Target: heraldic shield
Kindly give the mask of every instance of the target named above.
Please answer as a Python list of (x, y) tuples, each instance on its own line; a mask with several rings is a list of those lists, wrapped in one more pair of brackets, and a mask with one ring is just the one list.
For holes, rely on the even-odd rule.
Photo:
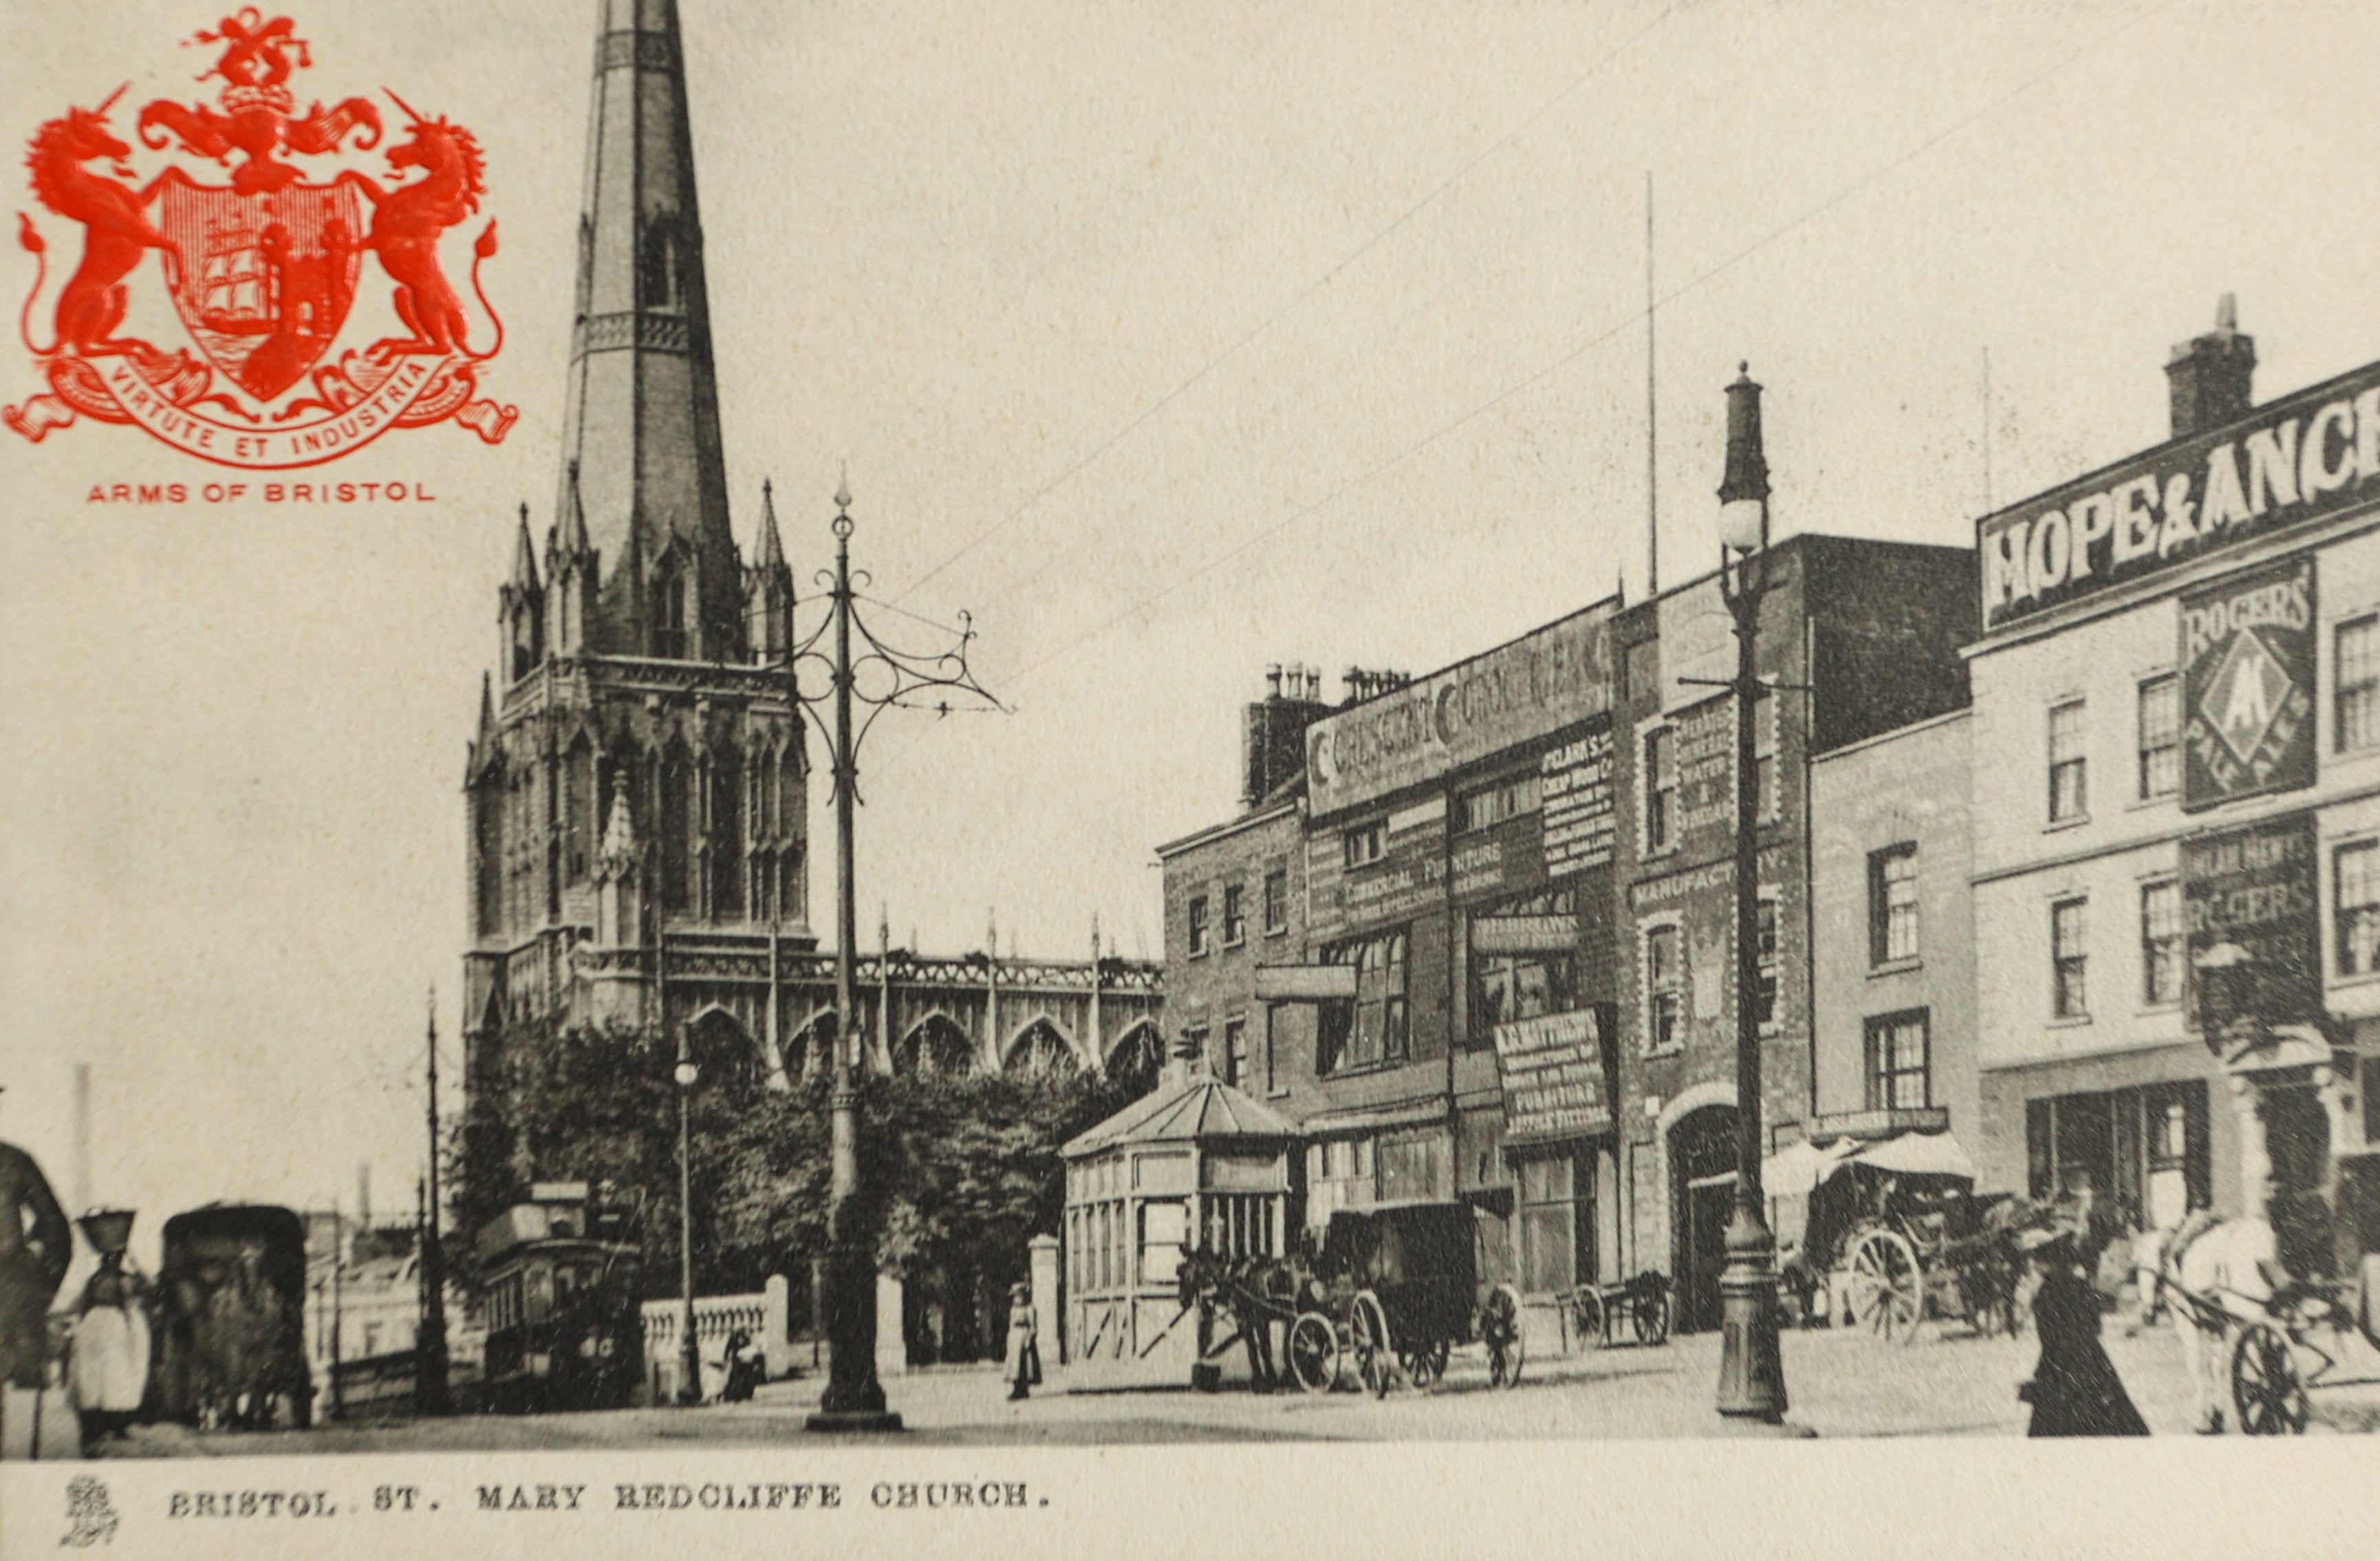
[[(492, 215), (471, 240), (455, 230), (482, 213), (486, 161), (472, 132), (443, 115), (417, 111), (391, 87), (375, 97), (356, 94), (299, 108), (292, 76), (313, 66), (313, 47), (291, 20), (245, 6), (187, 42), (223, 49), (201, 80), (222, 79), (215, 104), (157, 98), (114, 123), (127, 84), (92, 107), (75, 106), (41, 125), (27, 155), (33, 190), (50, 222), (81, 226), (80, 262), (52, 274), (51, 238), (30, 213), (18, 214), (18, 243), (36, 258), (33, 283), (19, 318), (20, 335), (48, 386), (21, 404), (0, 406), (0, 423), (34, 443), (81, 420), (138, 426), (189, 455), (223, 465), (277, 470), (334, 461), (392, 431), (451, 421), (496, 445), (517, 419), (517, 409), (480, 396), (480, 377), (502, 348), (504, 329), (480, 274), (498, 249)], [(132, 307), (162, 282), (186, 340), (152, 339), (164, 311)], [(362, 275), (367, 255), (389, 287), (379, 293)], [(45, 342), (34, 323), (46, 300), (53, 325)], [(468, 285), (468, 296), (447, 273), (450, 258)]]
[(338, 335), (355, 297), (361, 259), (362, 201), (353, 186), (293, 183), (271, 194), (246, 195), (232, 188), (201, 186), (173, 177), (160, 191), (160, 226), (183, 261), (160, 256), (177, 311), (192, 338), (211, 361), (259, 401), (273, 400), (310, 371)]

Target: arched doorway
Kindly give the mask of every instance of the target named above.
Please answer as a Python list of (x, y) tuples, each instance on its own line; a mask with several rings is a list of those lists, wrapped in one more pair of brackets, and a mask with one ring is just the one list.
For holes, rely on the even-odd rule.
[(1713, 1104), (1690, 1112), (1671, 1126), (1669, 1138), (1669, 1167), (1671, 1194), (1672, 1272), (1676, 1284), (1674, 1324), (1681, 1334), (1717, 1328), (1720, 1318), (1718, 1280), (1725, 1258), (1724, 1234), (1730, 1217), (1735, 1189), (1735, 1137), (1738, 1112), (1732, 1104)]

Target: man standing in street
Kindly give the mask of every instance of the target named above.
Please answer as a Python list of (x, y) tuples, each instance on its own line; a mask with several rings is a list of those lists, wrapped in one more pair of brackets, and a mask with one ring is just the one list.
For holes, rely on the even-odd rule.
[(48, 1308), (71, 1262), (71, 1229), (36, 1161), (15, 1145), (0, 1141), (0, 1387), (38, 1390), (45, 1384)]

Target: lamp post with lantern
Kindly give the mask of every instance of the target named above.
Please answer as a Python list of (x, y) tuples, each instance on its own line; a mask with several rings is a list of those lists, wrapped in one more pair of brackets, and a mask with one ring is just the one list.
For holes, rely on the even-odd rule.
[(692, 1242), (690, 1144), (690, 1098), (700, 1070), (691, 1057), (687, 1031), (681, 1026), (677, 1039), (677, 1057), (673, 1075), (678, 1096), (678, 1145), (681, 1282), (678, 1402), (686, 1406), (700, 1402), (701, 1394), (695, 1311)]
[(1760, 794), (1755, 723), (1764, 688), (1755, 665), (1760, 605), (1771, 584), (1767, 472), (1761, 433), (1759, 384), (1750, 380), (1747, 362), (1727, 390), (1729, 408), (1725, 470), (1721, 486), (1719, 586), (1738, 640), (1734, 679), (1736, 811), (1734, 873), (1735, 885), (1737, 1163), (1732, 1214), (1724, 1235), (1724, 1264), (1720, 1277), (1722, 1355), (1716, 1407), (1723, 1416), (1777, 1423), (1788, 1406), (1776, 1305), (1775, 1239), (1765, 1220), (1763, 1185), (1761, 1018), (1755, 1000), (1760, 987), (1758, 881)]

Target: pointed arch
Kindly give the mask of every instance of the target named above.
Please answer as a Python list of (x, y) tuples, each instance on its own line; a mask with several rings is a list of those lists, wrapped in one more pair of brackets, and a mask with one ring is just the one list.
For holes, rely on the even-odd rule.
[(837, 1026), (836, 1013), (832, 1006), (821, 1006), (804, 1017), (788, 1036), (783, 1052), (784, 1064), (788, 1073), (808, 1078), (832, 1067), (832, 1046)]
[(1030, 1075), (1071, 1074), (1078, 1069), (1082, 1061), (1073, 1043), (1046, 1012), (1030, 1018), (1014, 1033), (1002, 1051), (1002, 1071), (1011, 1074)]
[(937, 1008), (911, 1026), (892, 1048), (892, 1072), (903, 1077), (962, 1077), (974, 1071), (975, 1045), (967, 1031), (948, 1013)]
[(674, 536), (652, 565), (648, 596), (653, 657), (671, 660), (686, 660), (692, 653), (687, 633), (687, 598), (691, 571), (681, 542)]
[(1164, 1059), (1164, 1042), (1161, 1029), (1153, 1018), (1142, 1018), (1126, 1026), (1104, 1059), (1104, 1071), (1111, 1086), (1124, 1092), (1128, 1098), (1136, 1098), (1154, 1090), (1161, 1075)]
[(687, 1054), (700, 1069), (704, 1083), (733, 1081), (747, 1088), (758, 1079), (765, 1064), (759, 1046), (743, 1020), (722, 1005), (713, 1001), (703, 1006), (686, 1022)]

